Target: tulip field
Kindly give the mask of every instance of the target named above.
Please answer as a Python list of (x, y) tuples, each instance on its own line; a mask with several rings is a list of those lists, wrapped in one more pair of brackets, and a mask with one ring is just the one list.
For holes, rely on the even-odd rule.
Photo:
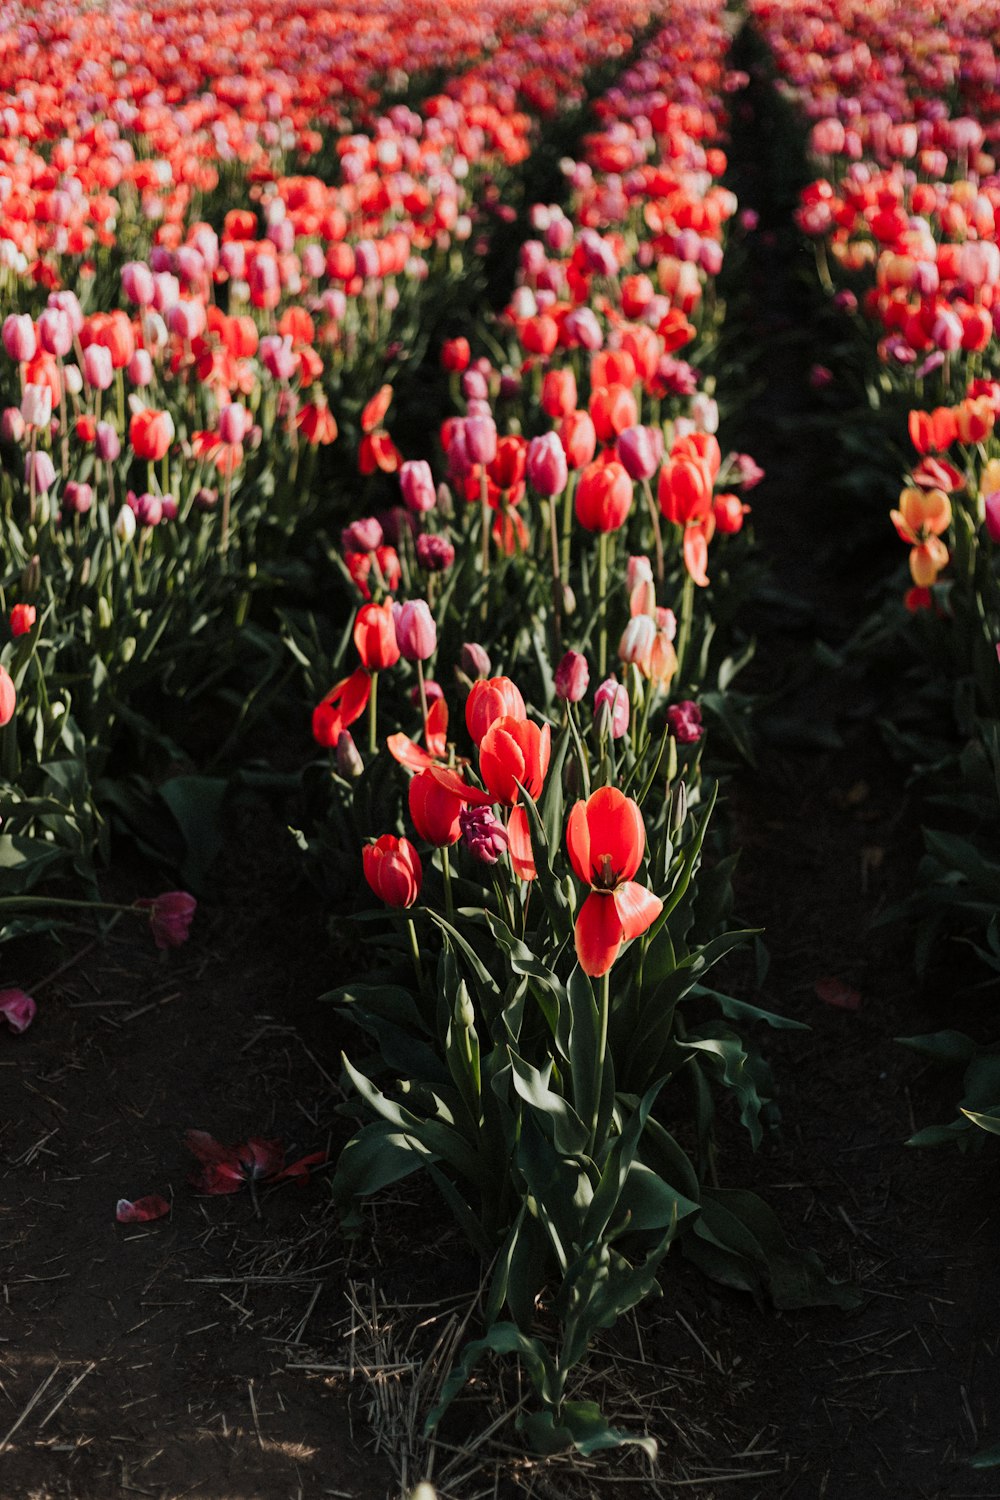
[(986, 1497), (1000, 1492), (997, 1140), (1000, 1130), (1000, 18), (999, 0), (488, 0), (478, 5), (251, 0), (235, 10), (111, 0), (6, 7), (0, 37), (0, 1497), (471, 1500), (508, 1496)]

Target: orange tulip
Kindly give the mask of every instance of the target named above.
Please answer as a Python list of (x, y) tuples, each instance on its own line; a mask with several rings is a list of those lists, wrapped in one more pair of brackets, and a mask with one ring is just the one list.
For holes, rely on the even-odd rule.
[(574, 873), (591, 888), (575, 923), (575, 946), (580, 967), (592, 978), (606, 975), (619, 955), (623, 942), (639, 936), (651, 926), (662, 910), (662, 901), (633, 878), (640, 866), (645, 848), (645, 830), (639, 806), (615, 787), (604, 787), (595, 792), (586, 802), (577, 802), (570, 813), (567, 828), (567, 848)]

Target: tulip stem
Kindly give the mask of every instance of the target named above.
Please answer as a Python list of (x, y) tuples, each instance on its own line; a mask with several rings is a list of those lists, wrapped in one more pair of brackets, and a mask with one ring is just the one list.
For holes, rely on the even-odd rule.
[(449, 851), (447, 846), (441, 846), (441, 855), (446, 914), (449, 922), (454, 922), (454, 911)]
[(419, 944), (413, 918), (408, 916), (406, 920), (418, 986), (421, 992), (424, 988), (424, 976)]
[(422, 660), (418, 659), (416, 664), (417, 668), (419, 695), (422, 715), (425, 746), (429, 751), (430, 747), (428, 742), (429, 730), (429, 719), (428, 704)]
[(481, 619), (486, 622), (489, 610), (488, 591), (490, 560), (490, 538), (488, 488), (488, 477), (485, 465), (481, 465), (480, 482), (481, 549), (483, 585), (483, 598), (481, 608)]
[(608, 533), (601, 531), (598, 537), (598, 605), (600, 620), (598, 651), (598, 673), (603, 682), (606, 673), (607, 659), (607, 636), (608, 638), (606, 603), (608, 576)]
[(607, 1046), (610, 1004), (610, 968), (601, 979), (599, 1007), (599, 1038), (595, 1064), (593, 1117), (591, 1130), (589, 1154), (593, 1157), (596, 1153), (604, 1080), (605, 1061)]
[(562, 595), (556, 501), (556, 496), (551, 496), (548, 503), (552, 559), (552, 592), (555, 640), (558, 648), (561, 642), (561, 617)]
[(685, 569), (685, 575), (682, 596), (679, 628), (676, 652), (677, 660), (677, 668), (676, 672), (678, 687), (683, 685), (683, 670), (691, 632), (694, 598), (694, 581), (690, 572)]
[(662, 584), (665, 574), (663, 541), (658, 510), (653, 495), (649, 480), (644, 478), (642, 485), (653, 528), (656, 560), (656, 577), (658, 582)]
[(562, 521), (562, 565), (561, 572), (562, 576), (568, 577), (570, 572), (570, 559), (574, 493), (577, 479), (577, 474), (575, 470), (571, 470), (568, 477), (567, 484), (564, 494)]
[(369, 730), (368, 743), (369, 751), (373, 756), (377, 751), (377, 695), (378, 671), (373, 671), (371, 675), (371, 688), (368, 709), (368, 726)]

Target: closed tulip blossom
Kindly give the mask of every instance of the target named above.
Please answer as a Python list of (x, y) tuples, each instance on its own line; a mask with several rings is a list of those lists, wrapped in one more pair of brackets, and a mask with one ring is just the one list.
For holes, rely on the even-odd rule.
[(985, 497), (984, 506), (986, 531), (991, 541), (1000, 546), (1000, 492), (993, 492)]
[(630, 720), (630, 701), (626, 688), (613, 677), (609, 677), (597, 688), (594, 698), (595, 719), (613, 739), (620, 739), (627, 733)]
[(394, 609), (396, 637), (402, 657), (411, 662), (426, 661), (436, 649), (437, 639), (436, 623), (428, 605), (425, 600), (410, 600)]
[(560, 494), (565, 490), (568, 479), (568, 465), (564, 449), (557, 434), (551, 432), (532, 439), (528, 447), (526, 470), (528, 479), (536, 493), (544, 497), (553, 497)]
[(492, 723), (503, 717), (526, 718), (525, 705), (520, 691), (511, 679), (502, 676), (477, 680), (473, 685), (466, 703), (465, 714), (466, 724), (473, 741), (479, 746)]
[(403, 463), (399, 471), (400, 485), (403, 499), (407, 509), (416, 514), (425, 513), (433, 509), (437, 501), (437, 494), (430, 465), (425, 460), (411, 460)]
[(362, 849), (363, 868), (366, 880), (376, 895), (390, 907), (407, 908), (413, 905), (419, 897), (422, 881), (422, 865), (417, 850), (408, 839), (386, 834)]
[(550, 731), (548, 725), (541, 728), (525, 718), (505, 716), (495, 720), (484, 735), (479, 747), (480, 775), (493, 800), (509, 805), (516, 803), (519, 797), (519, 783), (534, 799), (540, 795), (549, 764), (550, 752)]
[(631, 510), (633, 495), (632, 481), (624, 467), (615, 460), (605, 464), (598, 461), (589, 465), (581, 472), (575, 495), (575, 511), (578, 522), (589, 532), (606, 533), (618, 530), (623, 524)]
[(13, 360), (20, 363), (26, 363), (34, 358), (38, 345), (35, 326), (29, 314), (10, 314), (4, 321), (2, 327), (2, 340), (6, 351)]
[(29, 1027), (36, 1014), (36, 1003), (32, 997), (18, 988), (0, 989), (0, 1014), (6, 1021), (11, 1030), (16, 1033), (21, 1033)]
[(0, 664), (0, 728), (8, 724), (13, 717), (16, 707), (17, 695), (13, 679), (5, 667)]
[(580, 702), (585, 695), (589, 684), (589, 667), (586, 659), (581, 653), (571, 650), (565, 653), (555, 672), (555, 685), (556, 697), (565, 702)]
[(30, 632), (34, 625), (37, 617), (37, 612), (35, 606), (27, 603), (20, 603), (13, 606), (10, 613), (9, 621), (11, 633), (14, 638)]
[(188, 893), (180, 891), (170, 891), (153, 898), (141, 898), (134, 903), (137, 907), (149, 910), (150, 924), (155, 944), (161, 950), (182, 946), (187, 940), (197, 905), (196, 899)]
[(662, 911), (662, 901), (644, 886), (635, 881), (645, 850), (645, 830), (639, 806), (615, 787), (603, 787), (585, 801), (577, 802), (570, 813), (566, 834), (567, 850), (574, 873), (590, 890), (576, 919), (575, 946), (580, 967), (591, 977), (602, 977), (612, 968), (624, 943), (646, 932)]
[(667, 720), (670, 734), (678, 743), (683, 745), (697, 743), (702, 737), (704, 732), (700, 708), (692, 701), (686, 700), (669, 706), (667, 710)]
[(399, 660), (400, 650), (397, 640), (392, 605), (387, 601), (383, 604), (364, 604), (358, 611), (353, 634), (354, 642), (364, 667), (370, 671), (380, 671), (392, 667)]
[(455, 547), (445, 535), (433, 533), (422, 533), (415, 541), (415, 551), (418, 565), (428, 572), (446, 572), (455, 562)]

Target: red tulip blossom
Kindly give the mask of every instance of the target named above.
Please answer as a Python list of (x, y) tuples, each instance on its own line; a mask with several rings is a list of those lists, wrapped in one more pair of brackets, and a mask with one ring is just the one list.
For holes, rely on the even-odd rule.
[(473, 741), (479, 746), (492, 723), (502, 717), (526, 718), (526, 712), (522, 695), (514, 682), (505, 676), (489, 678), (480, 678), (473, 685), (466, 703), (465, 714), (466, 724)]
[(144, 409), (133, 414), (129, 424), (129, 441), (136, 456), (141, 459), (157, 462), (166, 455), (174, 438), (175, 432), (173, 420), (169, 412), (150, 409)]
[(494, 800), (511, 806), (518, 801), (520, 783), (532, 798), (537, 798), (542, 790), (550, 759), (550, 731), (547, 725), (542, 728), (524, 718), (505, 716), (495, 720), (485, 733), (479, 746), (481, 778)]
[(575, 512), (578, 521), (587, 531), (605, 533), (617, 530), (622, 526), (631, 509), (633, 497), (633, 484), (625, 468), (616, 460), (605, 463), (599, 462), (590, 463), (581, 473), (575, 495)]
[(317, 1151), (285, 1166), (285, 1148), (282, 1140), (251, 1137), (243, 1143), (228, 1147), (222, 1145), (204, 1131), (188, 1130), (184, 1142), (200, 1164), (188, 1179), (197, 1191), (212, 1195), (226, 1195), (238, 1192), (246, 1185), (253, 1186), (257, 1181), (273, 1185), (284, 1180), (297, 1180), (302, 1186), (308, 1181), (310, 1168), (327, 1161), (326, 1151)]
[(363, 665), (370, 671), (384, 670), (396, 664), (400, 657), (391, 602), (387, 601), (381, 605), (372, 603), (361, 606), (356, 617), (353, 638)]
[(408, 908), (418, 900), (422, 881), (422, 865), (416, 849), (408, 839), (385, 834), (373, 843), (365, 846), (362, 853), (365, 878), (376, 895), (388, 905), (397, 908)]
[(604, 787), (595, 792), (586, 802), (577, 802), (571, 811), (567, 827), (567, 848), (574, 873), (591, 889), (578, 914), (575, 926), (575, 945), (580, 966), (591, 978), (605, 975), (617, 959), (623, 943), (645, 933), (662, 911), (662, 900), (633, 879), (640, 866), (645, 848), (645, 830), (639, 806), (615, 787)]
[(182, 946), (187, 940), (197, 905), (195, 898), (188, 893), (180, 891), (170, 891), (153, 898), (141, 898), (134, 903), (136, 907), (150, 910), (150, 924), (155, 944), (161, 950)]

